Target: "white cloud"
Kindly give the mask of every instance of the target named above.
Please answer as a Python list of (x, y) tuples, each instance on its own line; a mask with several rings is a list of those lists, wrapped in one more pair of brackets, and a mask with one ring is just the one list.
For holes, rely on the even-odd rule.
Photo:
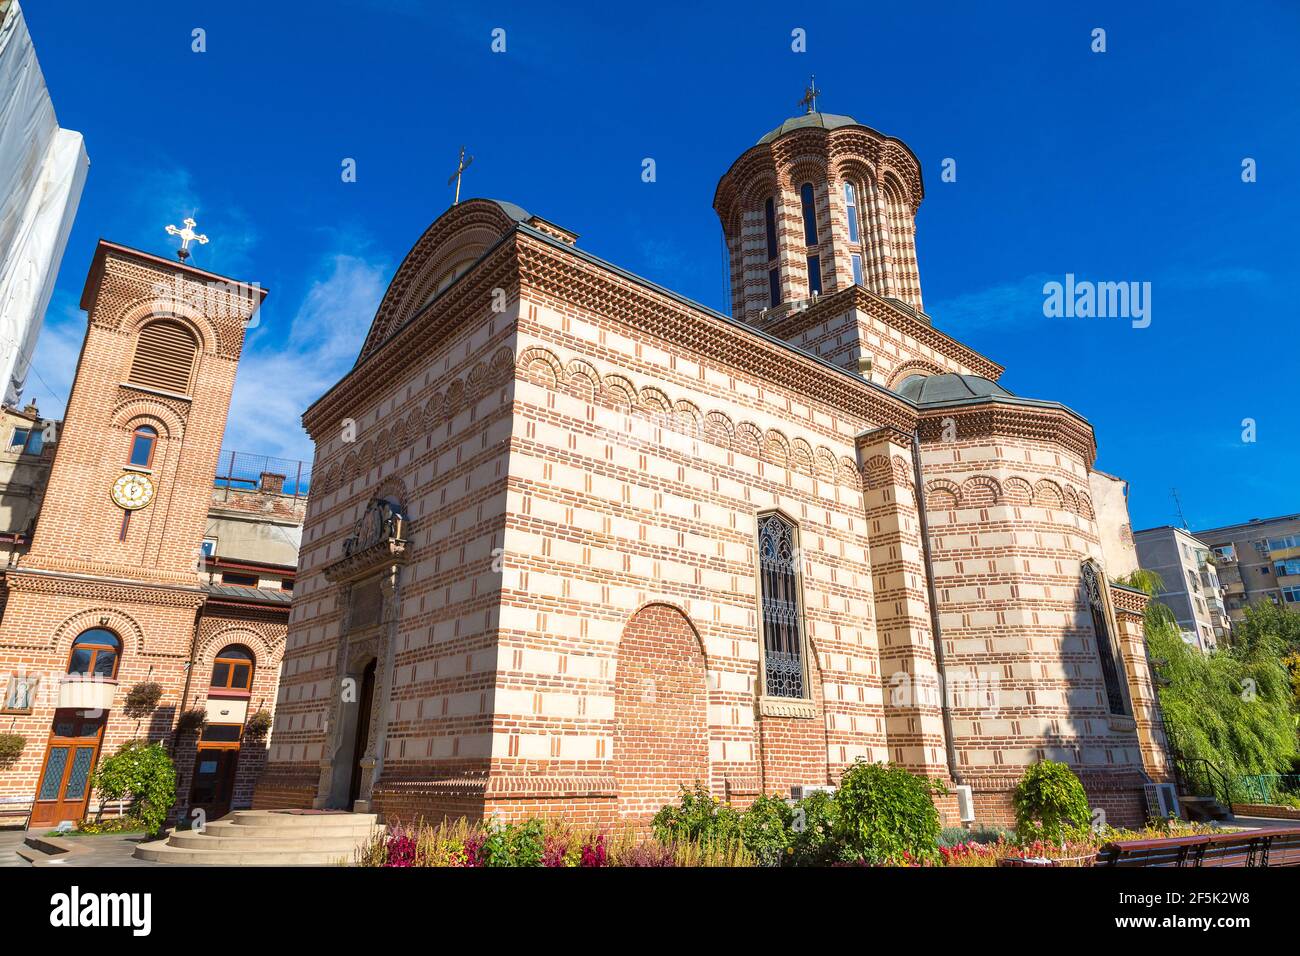
[(926, 308), (938, 327), (953, 334), (980, 329), (1009, 327), (1023, 325), (1025, 320), (1043, 319), (1043, 285), (1054, 277), (1040, 273), (1000, 283), (981, 290), (961, 294), (949, 299), (926, 303)]
[(312, 283), (288, 330), (278, 330), (267, 320), (251, 332), (239, 368), (224, 445), (228, 450), (310, 461), (313, 447), (300, 422), (302, 412), (350, 370), (386, 287), (387, 265), (340, 253), (326, 260), (327, 274)]

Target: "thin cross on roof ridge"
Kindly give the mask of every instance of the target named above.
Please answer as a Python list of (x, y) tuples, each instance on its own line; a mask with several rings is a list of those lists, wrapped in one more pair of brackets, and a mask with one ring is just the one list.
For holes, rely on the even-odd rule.
[(448, 181), (448, 186), (455, 182), (455, 192), (453, 206), (458, 204), (461, 184), (461, 178), (464, 172), (473, 161), (474, 157), (470, 156), (466, 159), (466, 147), (462, 146), (460, 150), (460, 157), (457, 168)]
[(804, 93), (803, 98), (799, 101), (799, 105), (805, 107), (807, 113), (811, 114), (816, 111), (816, 99), (821, 91), (815, 87), (815, 74), (810, 76), (809, 84)]

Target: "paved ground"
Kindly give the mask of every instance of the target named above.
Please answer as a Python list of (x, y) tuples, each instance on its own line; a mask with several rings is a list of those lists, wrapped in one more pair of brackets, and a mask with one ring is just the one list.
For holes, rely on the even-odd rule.
[(1286, 818), (1276, 818), (1250, 817), (1238, 815), (1231, 821), (1226, 821), (1227, 825), (1249, 828), (1268, 828), (1300, 826), (1300, 821)]
[(17, 848), (22, 846), (25, 835), (25, 831), (21, 829), (0, 829), (0, 867), (23, 867), (31, 865), (17, 855)]
[[(138, 834), (124, 836), (108, 835), (58, 838), (73, 849), (65, 854), (36, 855), (36, 865), (43, 866), (97, 867), (154, 866), (158, 864), (132, 858), (132, 852), (143, 837)], [(29, 862), (18, 855), (20, 846), (30, 852), (31, 848), (24, 847), (24, 840), (30, 833), (20, 829), (0, 830), (0, 867), (31, 866)], [(43, 835), (48, 830), (39, 830), (29, 835)]]

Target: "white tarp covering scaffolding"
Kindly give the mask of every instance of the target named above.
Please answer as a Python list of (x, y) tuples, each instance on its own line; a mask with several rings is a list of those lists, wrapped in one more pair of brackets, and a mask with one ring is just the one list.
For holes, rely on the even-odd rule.
[(0, 379), (6, 404), (16, 404), (22, 391), (83, 188), (89, 164), (81, 133), (60, 129), (18, 0), (0, 0), (0, 141)]

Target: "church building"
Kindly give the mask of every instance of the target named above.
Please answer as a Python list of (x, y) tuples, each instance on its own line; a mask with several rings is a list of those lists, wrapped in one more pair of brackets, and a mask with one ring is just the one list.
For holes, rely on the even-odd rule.
[(948, 785), (939, 805), (946, 822), (1010, 823), (1012, 791), (1026, 767), (1044, 758), (1069, 762), (1112, 824), (1141, 823), (1168, 771), (1141, 625), (1144, 595), (1114, 584), (1090, 487), (1097, 439), (1084, 415), (1056, 402), (1019, 397), (998, 383), (1004, 368), (947, 334), (924, 310), (914, 219), (924, 194), (920, 163), (905, 144), (848, 117), (813, 111), (785, 121), (744, 152), (722, 176), (713, 199), (730, 255), (731, 316), (721, 314), (583, 251), (572, 231), (502, 200), (466, 199), (436, 218), (396, 270), (353, 369), (304, 413), (316, 458), (268, 762), (254, 806), (371, 809), (391, 820), (555, 814), (577, 822), (641, 822), (696, 780), (731, 804), (832, 786), (855, 760), (894, 762)]

